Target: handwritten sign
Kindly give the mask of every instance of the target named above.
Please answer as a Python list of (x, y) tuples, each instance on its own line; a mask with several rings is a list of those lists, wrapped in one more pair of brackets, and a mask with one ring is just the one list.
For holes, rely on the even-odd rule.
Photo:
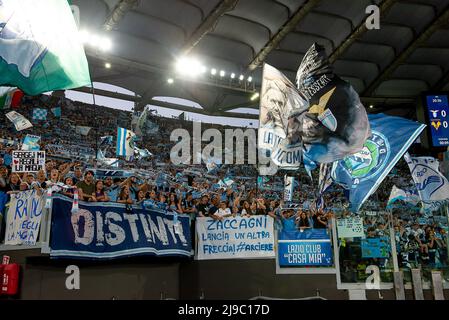
[(38, 194), (36, 190), (29, 190), (12, 195), (9, 209), (7, 215), (5, 240), (5, 244), (10, 245), (19, 245), (24, 244), (31, 245), (35, 245), (39, 232), (44, 202), (44, 196)]
[(37, 172), (40, 170), (45, 170), (45, 151), (13, 151), (12, 172)]
[(363, 218), (361, 217), (349, 217), (351, 218), (338, 219), (337, 222), (337, 226), (338, 234), (339, 238), (346, 238), (359, 237), (363, 238), (365, 237), (363, 225)]
[(247, 218), (245, 217), (226, 218), (221, 221), (215, 220), (211, 218), (198, 218), (196, 227), (198, 238), (198, 260), (217, 259), (256, 258), (271, 258), (275, 257), (274, 246), (273, 218), (269, 216), (255, 216)]

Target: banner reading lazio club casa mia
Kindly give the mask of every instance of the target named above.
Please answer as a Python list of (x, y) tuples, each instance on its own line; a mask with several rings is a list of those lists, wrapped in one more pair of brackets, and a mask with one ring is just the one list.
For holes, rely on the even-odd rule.
[(331, 266), (333, 265), (331, 240), (327, 229), (309, 229), (302, 231), (283, 231), (279, 232), (278, 242), (279, 266), (283, 267), (296, 266)]
[(258, 258), (275, 258), (274, 245), (273, 218), (269, 216), (261, 215), (262, 216), (245, 217), (225, 218), (220, 221), (209, 218), (197, 218), (196, 228), (198, 237), (198, 260), (217, 259)]
[(127, 212), (124, 205), (103, 203), (100, 205), (80, 202), (78, 212), (71, 213), (72, 201), (65, 197), (57, 195), (53, 198), (51, 239), (50, 244), (51, 250), (50, 257), (101, 259), (107, 259), (140, 255), (175, 256), (191, 256), (191, 240), (188, 216), (177, 216), (178, 222), (174, 223), (172, 214), (167, 214), (163, 211), (153, 210), (144, 210), (134, 205), (132, 212)]

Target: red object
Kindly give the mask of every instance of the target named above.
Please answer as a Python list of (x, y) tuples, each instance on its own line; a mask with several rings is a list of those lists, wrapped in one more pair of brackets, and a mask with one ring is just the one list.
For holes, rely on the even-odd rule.
[(0, 265), (0, 295), (16, 295), (18, 291), (19, 273), (20, 267), (17, 263), (9, 264), (9, 256), (3, 256), (3, 264)]
[(16, 108), (20, 106), (21, 104), (22, 99), (24, 95), (24, 93), (20, 90), (16, 90), (13, 95), (12, 98), (11, 102), (11, 106), (12, 108)]

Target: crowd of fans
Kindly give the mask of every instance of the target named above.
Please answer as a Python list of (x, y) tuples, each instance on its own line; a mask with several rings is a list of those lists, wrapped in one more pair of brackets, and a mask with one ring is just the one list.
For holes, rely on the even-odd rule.
[[(140, 148), (146, 148), (153, 154), (149, 159), (128, 161), (120, 160), (121, 175), (108, 176), (98, 175), (98, 168), (104, 166), (96, 161), (97, 151), (101, 148), (106, 157), (115, 157), (115, 142), (105, 147), (100, 145), (100, 136), (112, 136), (115, 140), (117, 127), (131, 128), (132, 113), (72, 101), (62, 98), (43, 96), (39, 97), (25, 97), (17, 111), (31, 120), (33, 107), (46, 108), (61, 107), (61, 118), (48, 111), (47, 120), (33, 121), (33, 128), (17, 132), (4, 115), (0, 112), (0, 194), (4, 194), (3, 201), (7, 202), (9, 194), (35, 188), (43, 193), (51, 185), (61, 183), (66, 186), (60, 193), (72, 198), (76, 187), (81, 201), (98, 202), (112, 202), (156, 208), (189, 215), (192, 223), (197, 217), (211, 217), (218, 220), (237, 216), (268, 215), (274, 217), (276, 229), (293, 230), (305, 230), (313, 228), (326, 228), (330, 218), (347, 214), (348, 202), (343, 189), (334, 184), (324, 195), (324, 210), (317, 210), (315, 204), (317, 197), (318, 171), (309, 177), (304, 170), (288, 172), (297, 178), (292, 200), (298, 207), (290, 208), (283, 201), (283, 176), (286, 172), (280, 172), (263, 183), (258, 183), (256, 166), (250, 165), (222, 165), (211, 172), (204, 164), (176, 166), (170, 164), (170, 150), (174, 143), (170, 141), (170, 133), (177, 127), (192, 131), (192, 123), (184, 120), (163, 118), (153, 114), (151, 121), (158, 126), (158, 133), (144, 135), (138, 142)], [(396, 214), (394, 222), (397, 246), (401, 265), (408, 267), (423, 264), (442, 266), (447, 262), (447, 224), (436, 223), (428, 219), (426, 224), (419, 224), (416, 219), (406, 219)], [(46, 169), (35, 173), (16, 174), (11, 172), (11, 152), (18, 149), (26, 134), (41, 136), (40, 146), (47, 154)], [(385, 209), (392, 186), (405, 187), (412, 183), (406, 163), (401, 160), (372, 196), (366, 202), (362, 211), (370, 210), (377, 211)], [(367, 237), (388, 236), (388, 221), (382, 218), (374, 219), (367, 217), (364, 224)], [(76, 131), (76, 126), (87, 126), (92, 128), (86, 136)], [(212, 127), (221, 130), (229, 127), (208, 124), (202, 125), (204, 130)], [(387, 265), (388, 259), (378, 263)], [(348, 269), (352, 262), (345, 262)], [(232, 183), (224, 183), (227, 178)]]

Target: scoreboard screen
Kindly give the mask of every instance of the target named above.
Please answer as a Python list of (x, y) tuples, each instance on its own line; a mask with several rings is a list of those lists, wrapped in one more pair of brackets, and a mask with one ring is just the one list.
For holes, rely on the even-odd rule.
[(432, 139), (432, 143), (434, 147), (449, 147), (449, 116), (448, 95), (426, 95), (426, 108), (427, 114), (429, 121), (428, 126), (430, 129)]

